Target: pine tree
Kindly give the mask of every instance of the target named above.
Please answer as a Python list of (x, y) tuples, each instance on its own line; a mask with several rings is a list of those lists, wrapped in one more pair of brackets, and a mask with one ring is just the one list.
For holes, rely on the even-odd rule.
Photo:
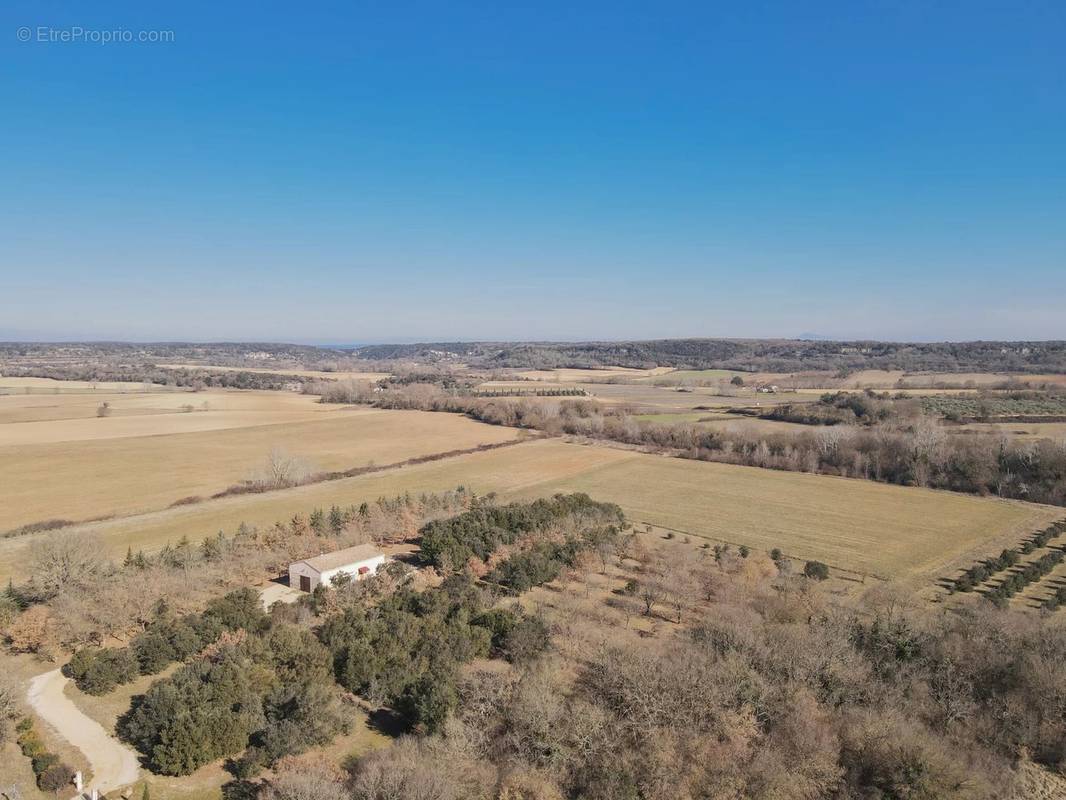
[(329, 511), (329, 527), (331, 532), (335, 535), (339, 535), (343, 532), (344, 526), (344, 516), (339, 507), (334, 504)]

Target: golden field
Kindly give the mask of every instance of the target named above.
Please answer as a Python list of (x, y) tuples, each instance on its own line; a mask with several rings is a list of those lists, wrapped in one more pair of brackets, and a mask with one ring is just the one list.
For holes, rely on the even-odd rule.
[(0, 395), (13, 394), (56, 394), (98, 392), (102, 391), (120, 393), (167, 392), (175, 389), (150, 383), (59, 380), (50, 378), (30, 377), (13, 377), (0, 375)]
[[(0, 396), (0, 447), (129, 437), (163, 435), (322, 419), (339, 411), (338, 407), (318, 404), (316, 397), (288, 392), (218, 390), (201, 392), (186, 391), (121, 393), (95, 392), (54, 395), (16, 395)], [(108, 416), (99, 418), (97, 411), (104, 403), (108, 404)]]
[[(765, 550), (775, 547), (798, 559), (816, 558), (841, 568), (923, 583), (953, 572), (1063, 516), (1063, 509), (864, 481), (667, 458), (629, 450), (540, 439), (501, 449), (459, 456), (445, 460), (263, 494), (237, 496), (70, 528), (70, 535), (87, 532), (101, 536), (110, 555), (119, 559), (129, 547), (153, 550), (186, 534), (195, 541), (220, 529), (233, 530), (241, 522), (263, 526), (333, 504), (347, 505), (398, 493), (447, 490), (461, 484), (482, 493), (497, 491), (505, 498), (527, 498), (562, 491), (585, 491), (597, 499), (619, 503), (633, 520), (681, 530), (693, 536), (738, 543)], [(27, 558), (34, 535), (0, 541), (0, 580), (18, 573)]]
[[(332, 471), (394, 463), (421, 456), (507, 441), (520, 436), (518, 430), (486, 425), (456, 415), (359, 409), (314, 403), (312, 398), (288, 393), (234, 392), (131, 396), (129, 409), (117, 401), (113, 417), (95, 418), (95, 398), (92, 418), (0, 423), (0, 532), (49, 519), (84, 520), (156, 510), (189, 496), (209, 496), (243, 480), (263, 465), (270, 451), (276, 447), (305, 462), (310, 471)], [(208, 403), (208, 410), (180, 411), (181, 402)], [(161, 399), (177, 407), (145, 409)], [(0, 398), (0, 409), (6, 408), (3, 401), (21, 398)]]

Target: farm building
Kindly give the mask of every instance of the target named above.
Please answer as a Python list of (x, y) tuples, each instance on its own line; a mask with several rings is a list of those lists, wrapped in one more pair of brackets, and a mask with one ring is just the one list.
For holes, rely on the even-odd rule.
[(365, 544), (321, 555), (291, 564), (289, 568), (290, 587), (309, 592), (313, 591), (319, 584), (330, 586), (335, 578), (343, 573), (355, 580), (374, 574), (385, 561), (385, 556), (372, 545)]

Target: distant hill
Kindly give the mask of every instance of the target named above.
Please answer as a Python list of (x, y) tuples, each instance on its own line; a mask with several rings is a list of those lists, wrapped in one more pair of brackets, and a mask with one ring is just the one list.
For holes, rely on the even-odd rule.
[(558, 343), (544, 342), (479, 342), (376, 345), (354, 349), (353, 354), (369, 359), (407, 359), (432, 363), (460, 359), (482, 366), (537, 369), (618, 366), (641, 368), (664, 366), (691, 369), (733, 369), (747, 371), (791, 372), (813, 370), (852, 371), (866, 369), (949, 372), (980, 372), (1066, 373), (1066, 341), (1031, 342), (979, 342), (903, 343), (869, 341), (710, 339), (669, 339), (642, 341)]

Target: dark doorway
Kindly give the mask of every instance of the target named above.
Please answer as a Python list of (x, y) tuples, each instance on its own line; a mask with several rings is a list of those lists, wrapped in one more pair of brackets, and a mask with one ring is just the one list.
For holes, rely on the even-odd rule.
[(307, 592), (311, 592), (311, 581), (310, 577), (302, 574), (299, 578), (300, 587), (301, 591)]

